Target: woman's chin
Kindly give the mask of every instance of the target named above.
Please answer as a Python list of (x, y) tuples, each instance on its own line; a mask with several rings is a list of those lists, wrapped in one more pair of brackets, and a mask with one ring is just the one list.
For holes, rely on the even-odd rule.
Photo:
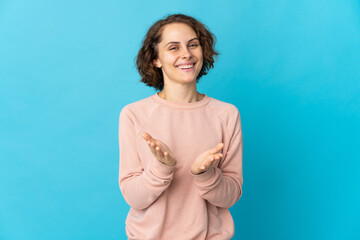
[(197, 75), (193, 74), (194, 75), (189, 76), (191, 75), (185, 76), (179, 76), (179, 78), (177, 79), (187, 82), (191, 82), (196, 81), (196, 79)]

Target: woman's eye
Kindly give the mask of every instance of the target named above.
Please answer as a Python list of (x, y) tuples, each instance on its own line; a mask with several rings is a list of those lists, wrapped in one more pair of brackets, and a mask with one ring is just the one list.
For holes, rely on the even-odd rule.
[[(191, 44), (188, 46), (192, 47), (196, 47), (199, 45), (197, 44)], [(169, 48), (169, 50), (176, 50), (179, 48), (177, 47), (173, 47)]]

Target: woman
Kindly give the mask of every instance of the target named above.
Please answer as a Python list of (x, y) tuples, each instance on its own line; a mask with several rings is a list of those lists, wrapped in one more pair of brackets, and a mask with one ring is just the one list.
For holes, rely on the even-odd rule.
[(151, 26), (144, 39), (136, 61), (142, 82), (161, 91), (139, 101), (126, 105), (121, 111), (119, 119), (119, 142), (120, 154), (119, 185), (125, 200), (131, 207), (126, 220), (126, 233), (129, 239), (163, 239), (167, 240), (180, 239), (230, 239), (234, 234), (234, 222), (228, 209), (235, 204), (242, 194), (243, 175), (242, 170), (242, 155), (243, 149), (241, 125), (239, 111), (235, 106), (197, 92), (197, 83), (201, 76), (206, 75), (208, 70), (213, 67), (214, 57), (219, 54), (214, 50), (215, 37), (204, 25), (192, 17), (181, 14), (175, 14), (158, 21)]

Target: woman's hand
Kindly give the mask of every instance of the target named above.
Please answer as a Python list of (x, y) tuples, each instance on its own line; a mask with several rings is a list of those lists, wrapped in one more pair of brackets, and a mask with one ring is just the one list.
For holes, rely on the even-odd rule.
[(223, 155), (222, 153), (218, 153), (222, 148), (223, 150), (224, 145), (223, 143), (219, 143), (216, 147), (213, 148), (208, 150), (197, 157), (196, 159), (192, 164), (191, 169), (191, 173), (196, 175), (204, 172), (207, 171), (214, 161), (219, 160)]
[(149, 134), (143, 131), (142, 136), (147, 142), (149, 146), (151, 151), (158, 160), (164, 164), (171, 166), (173, 166), (176, 164), (176, 160), (174, 156), (166, 144), (157, 139), (151, 138), (153, 137)]

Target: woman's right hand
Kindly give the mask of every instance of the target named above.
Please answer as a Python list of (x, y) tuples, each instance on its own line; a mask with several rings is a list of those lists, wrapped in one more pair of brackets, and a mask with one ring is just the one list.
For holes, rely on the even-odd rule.
[(173, 166), (176, 164), (176, 160), (174, 156), (171, 152), (168, 146), (164, 143), (157, 139), (154, 139), (149, 133), (143, 132), (142, 135), (143, 139), (147, 141), (147, 143), (149, 146), (151, 151), (158, 160), (164, 164), (168, 165), (169, 166)]

